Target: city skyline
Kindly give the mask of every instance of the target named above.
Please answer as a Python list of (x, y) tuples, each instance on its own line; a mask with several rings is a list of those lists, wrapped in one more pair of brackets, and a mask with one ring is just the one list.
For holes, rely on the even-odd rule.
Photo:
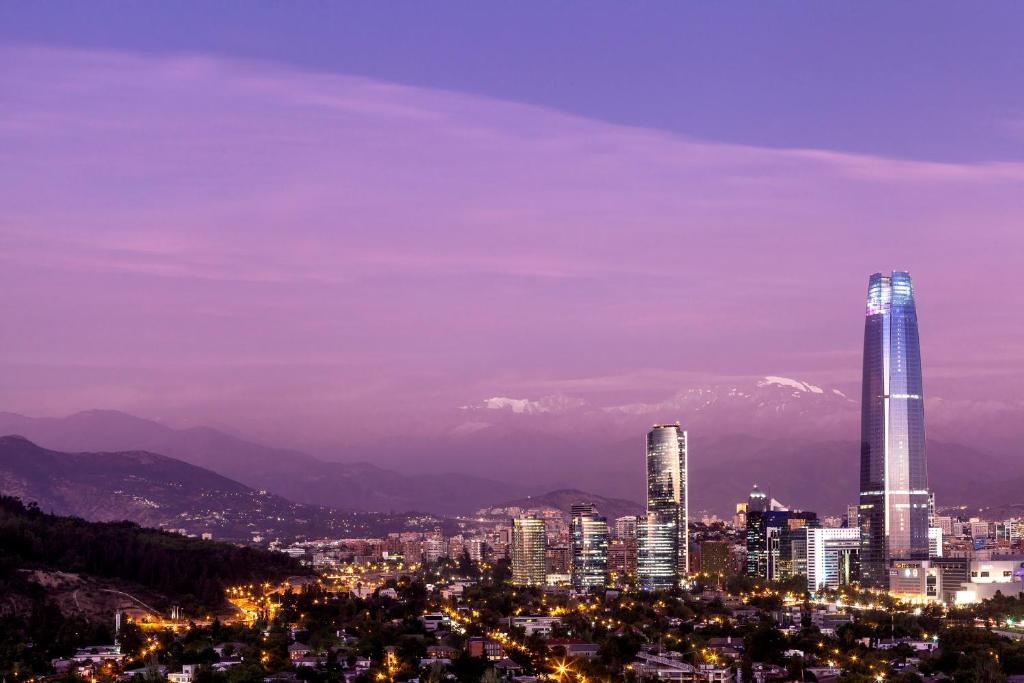
[(1024, 4), (749, 2), (354, 2), (146, 3), (12, 0), (0, 13), (0, 683), (1024, 683), (1024, 316)]

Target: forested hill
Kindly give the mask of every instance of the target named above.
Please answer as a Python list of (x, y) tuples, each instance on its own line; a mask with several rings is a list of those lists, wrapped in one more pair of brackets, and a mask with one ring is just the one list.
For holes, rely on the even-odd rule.
[(205, 541), (140, 527), (130, 522), (88, 522), (78, 518), (46, 514), (33, 505), (26, 506), (17, 498), (0, 495), (0, 580), (21, 569), (45, 569), (129, 582), (142, 586), (179, 604), (193, 604), (213, 608), (223, 604), (225, 587), (236, 584), (279, 579), (309, 572), (287, 555), (211, 541)]

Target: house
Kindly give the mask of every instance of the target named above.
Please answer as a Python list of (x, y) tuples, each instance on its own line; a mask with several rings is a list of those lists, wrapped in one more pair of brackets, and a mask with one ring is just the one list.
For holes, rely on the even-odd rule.
[(109, 661), (115, 663), (120, 663), (127, 659), (128, 655), (121, 652), (120, 646), (116, 645), (102, 645), (100, 646), (89, 646), (78, 649), (71, 658), (75, 663), (80, 664), (92, 662), (97, 663), (101, 663)]
[(770, 681), (782, 681), (786, 680), (788, 673), (787, 669), (781, 666), (758, 662), (752, 664), (752, 670), (753, 678), (755, 683), (767, 683)]
[(637, 654), (636, 659), (628, 668), (632, 669), (639, 679), (654, 679), (676, 683), (732, 683), (733, 679), (731, 668), (711, 665), (703, 665), (696, 667), (681, 660), (683, 656), (680, 652), (646, 652), (642, 651)]
[(238, 655), (247, 647), (244, 643), (238, 642), (224, 642), (213, 646), (213, 649), (219, 657), (223, 658), (223, 657), (231, 655)]
[(938, 648), (938, 642), (931, 640), (915, 640), (908, 638), (903, 638), (892, 640), (881, 640), (876, 644), (876, 648), (880, 650), (889, 650), (894, 649), (900, 645), (905, 645), (918, 652), (929, 652)]
[(546, 636), (551, 633), (552, 627), (561, 623), (561, 618), (556, 616), (536, 615), (520, 615), (507, 618), (510, 629), (516, 627), (523, 628), (527, 636), (536, 635)]
[(495, 663), (494, 667), (497, 673), (506, 679), (522, 673), (522, 666), (510, 659), (506, 658)]
[(294, 683), (297, 679), (297, 674), (289, 671), (283, 671), (268, 675), (263, 679), (264, 683)]
[(427, 632), (435, 632), (439, 630), (447, 630), (450, 623), (450, 619), (446, 614), (439, 612), (423, 614), (419, 619), (424, 628)]
[(432, 645), (427, 647), (426, 654), (428, 659), (446, 659), (450, 660), (455, 658), (458, 653), (458, 649), (444, 645)]
[(296, 642), (288, 647), (288, 651), (289, 659), (294, 662), (307, 656), (310, 651), (309, 647), (301, 643)]
[(506, 656), (504, 650), (499, 642), (488, 638), (478, 637), (470, 637), (466, 643), (466, 648), (469, 655), (475, 657), (484, 657), (489, 660), (495, 661), (503, 659)]
[(713, 637), (709, 639), (707, 648), (719, 655), (730, 658), (737, 658), (742, 654), (743, 646), (743, 639), (738, 637), (727, 636), (725, 637)]
[(852, 624), (855, 617), (851, 614), (846, 614), (821, 610), (815, 610), (811, 615), (811, 622), (815, 626), (824, 634), (831, 635), (835, 633), (836, 629), (845, 624)]
[(167, 680), (171, 683), (193, 683), (194, 678), (198, 670), (198, 665), (194, 664), (187, 664), (182, 666), (182, 671), (177, 673), (171, 673), (167, 674)]
[(291, 659), (293, 665), (297, 667), (307, 667), (314, 668), (320, 666), (325, 665), (327, 661), (327, 657), (323, 656), (305, 656), (302, 657)]
[(566, 657), (571, 658), (583, 657), (584, 658), (592, 658), (598, 656), (600, 647), (599, 645), (578, 639), (566, 639), (551, 639), (546, 642), (547, 646), (552, 649), (561, 647), (565, 650)]
[(814, 675), (815, 679), (819, 683), (824, 683), (838, 679), (838, 678), (842, 672), (841, 668), (833, 666), (827, 666), (823, 667), (809, 667), (805, 670)]
[[(125, 681), (131, 681), (137, 677), (144, 678), (150, 673), (150, 667), (146, 666), (127, 670), (123, 672), (118, 676), (118, 680)], [(167, 665), (159, 665), (156, 668), (157, 679), (163, 679), (167, 677)]]

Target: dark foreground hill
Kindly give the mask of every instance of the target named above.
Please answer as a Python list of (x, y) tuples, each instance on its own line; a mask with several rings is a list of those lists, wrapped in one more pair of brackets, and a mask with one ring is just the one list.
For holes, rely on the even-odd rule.
[(97, 605), (110, 605), (111, 596), (130, 596), (133, 608), (143, 603), (147, 609), (165, 613), (170, 605), (181, 606), (188, 615), (206, 614), (226, 609), (225, 588), (237, 584), (281, 580), (309, 572), (287, 555), (227, 544), (184, 537), (123, 522), (94, 523), (77, 518), (51, 515), (12, 497), (0, 496), (0, 672), (12, 661), (45, 661), (94, 639), (110, 642), (113, 608), (88, 609)]
[(181, 601), (191, 602), (201, 607), (219, 607), (224, 599), (224, 587), (235, 584), (281, 578), (290, 575), (308, 573), (288, 555), (224, 543), (190, 538), (153, 529), (144, 528), (130, 522), (89, 522), (79, 518), (49, 514), (32, 505), (26, 506), (16, 498), (0, 495), (0, 570), (8, 575), (18, 569), (44, 569), (133, 582)]

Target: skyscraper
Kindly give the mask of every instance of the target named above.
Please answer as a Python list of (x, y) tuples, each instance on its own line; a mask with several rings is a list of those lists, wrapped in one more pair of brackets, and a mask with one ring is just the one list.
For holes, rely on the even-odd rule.
[(670, 588), (678, 584), (680, 577), (688, 573), (687, 434), (677, 425), (655, 425), (647, 435), (647, 514), (639, 520), (637, 525), (638, 547), (637, 573), (640, 587), (646, 590)]
[(860, 552), (859, 531), (855, 528), (826, 528), (806, 527), (802, 530), (806, 538), (805, 543), (807, 587), (809, 591), (814, 592), (824, 587), (834, 589), (858, 580), (860, 576), (859, 550)]
[(867, 300), (864, 343), (862, 404), (861, 471), (859, 518), (861, 533), (861, 574), (866, 586), (888, 587), (888, 564), (890, 559), (928, 559), (928, 501), (921, 360), (916, 308), (910, 274), (896, 270), (890, 276), (877, 273), (870, 277)]
[(512, 539), (512, 584), (523, 586), (544, 586), (546, 579), (546, 533), (544, 521), (533, 516), (525, 516), (514, 520)]
[(608, 561), (609, 531), (607, 521), (604, 517), (599, 516), (593, 504), (576, 504), (572, 506), (571, 529), (570, 533), (572, 554), (571, 581), (573, 588), (577, 590), (588, 590), (594, 588), (604, 588), (608, 581)]

